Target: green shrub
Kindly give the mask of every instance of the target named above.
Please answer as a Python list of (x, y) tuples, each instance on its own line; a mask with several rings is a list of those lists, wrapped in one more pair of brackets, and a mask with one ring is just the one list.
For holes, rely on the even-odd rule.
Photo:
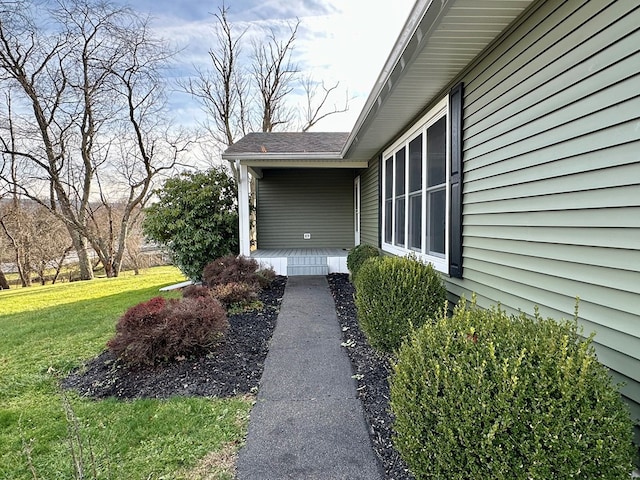
[(352, 278), (354, 278), (362, 265), (367, 259), (380, 256), (379, 248), (366, 244), (361, 244), (351, 249), (347, 257), (347, 267), (351, 274)]
[(416, 328), (436, 317), (446, 301), (446, 291), (440, 276), (430, 264), (425, 264), (413, 258), (399, 257), (378, 257), (364, 262), (354, 280), (356, 292), (355, 301), (360, 325), (370, 344), (376, 349), (387, 352), (395, 352), (412, 328)]
[(186, 276), (194, 280), (199, 280), (205, 265), (213, 259), (238, 250), (239, 242), (238, 225), (237, 188), (236, 181), (225, 166), (217, 166), (205, 172), (186, 172), (166, 180), (161, 189), (156, 190), (157, 201), (145, 209), (143, 227), (144, 235), (166, 248), (171, 254), (173, 260)]
[(162, 362), (171, 361), (180, 356), (187, 356), (201, 354), (213, 348), (227, 330), (228, 322), (225, 310), (219, 301), (211, 296), (193, 296), (180, 299), (166, 300), (160, 296), (130, 308), (119, 320), (116, 326), (116, 335), (107, 343), (108, 349), (128, 365), (134, 367), (147, 367)]
[(434, 324), (429, 324), (414, 332), (400, 350), (391, 380), (391, 407), (395, 417), (395, 445), (417, 479), (430, 478), (456, 479), (467, 478), (547, 480), (551, 478), (628, 479), (632, 468), (632, 425), (629, 414), (606, 370), (596, 359), (591, 338), (580, 337), (576, 321), (560, 323), (539, 317), (509, 316), (498, 307), (487, 310), (465, 306), (464, 299), (456, 308), (452, 319), (444, 315)]

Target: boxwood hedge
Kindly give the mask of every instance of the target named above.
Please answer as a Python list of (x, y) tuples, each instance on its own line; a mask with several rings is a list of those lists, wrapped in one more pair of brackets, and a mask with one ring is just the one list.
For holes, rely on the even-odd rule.
[(454, 479), (471, 478), (546, 480), (552, 478), (627, 479), (633, 469), (632, 424), (629, 413), (607, 371), (597, 360), (592, 343), (592, 336), (585, 339), (580, 334), (575, 320), (558, 322), (536, 315), (532, 318), (525, 315), (509, 316), (498, 307), (485, 310), (461, 301), (450, 319), (445, 314), (434, 324), (428, 324), (412, 334), (408, 342), (400, 348), (391, 383), (391, 406), (395, 416), (396, 446), (417, 479), (430, 478)]
[(426, 264), (410, 257), (379, 257), (370, 259), (363, 263), (354, 281), (356, 293), (355, 301), (360, 325), (372, 347), (385, 352), (394, 352), (412, 329), (418, 327), (436, 317), (446, 303), (446, 292), (442, 279), (430, 264)]

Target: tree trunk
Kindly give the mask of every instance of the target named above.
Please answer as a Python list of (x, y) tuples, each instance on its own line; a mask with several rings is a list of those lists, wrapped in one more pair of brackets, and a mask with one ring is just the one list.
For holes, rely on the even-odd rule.
[(30, 287), (31, 285), (31, 278), (30, 271), (24, 268), (20, 256), (16, 253), (16, 266), (20, 278), (21, 284), (23, 288)]
[(40, 279), (40, 283), (43, 287), (46, 283), (46, 264), (42, 263), (36, 267), (37, 273)]
[(0, 268), (0, 290), (5, 289), (10, 289), (10, 287), (3, 271)]
[(24, 246), (17, 237), (20, 235), (20, 225), (18, 222), (17, 234), (12, 234), (6, 224), (0, 218), (0, 223), (6, 236), (9, 240), (13, 251), (14, 259), (22, 287), (31, 287), (30, 268), (30, 264), (28, 256), (28, 252)]
[(129, 220), (130, 214), (127, 210), (124, 215), (120, 227), (120, 231), (118, 239), (118, 243), (113, 262), (114, 268), (114, 276), (117, 277), (121, 271), (125, 250), (126, 252), (126, 242), (129, 232)]
[(55, 284), (59, 276), (65, 260), (68, 254), (73, 248), (71, 245), (70, 247), (66, 248), (62, 256), (58, 262), (56, 268), (54, 275), (52, 279), (52, 285)]
[(93, 271), (87, 249), (86, 240), (78, 234), (78, 232), (72, 228), (68, 228), (72, 241), (73, 245), (78, 257), (78, 265), (80, 273), (80, 280), (89, 280), (93, 279)]

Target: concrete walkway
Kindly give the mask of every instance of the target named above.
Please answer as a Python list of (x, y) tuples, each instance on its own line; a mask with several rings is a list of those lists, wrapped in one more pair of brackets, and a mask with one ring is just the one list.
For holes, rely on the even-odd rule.
[(382, 479), (377, 460), (372, 449), (360, 402), (357, 397), (349, 359), (341, 346), (341, 331), (335, 311), (335, 305), (324, 276), (289, 277), (277, 323), (266, 360), (256, 403), (251, 413), (246, 445), (240, 450), (237, 467), (237, 480), (327, 479), (374, 480)]

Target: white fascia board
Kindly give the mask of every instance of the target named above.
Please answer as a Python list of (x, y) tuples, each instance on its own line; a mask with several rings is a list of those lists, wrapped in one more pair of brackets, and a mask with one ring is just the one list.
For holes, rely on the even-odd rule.
[(315, 160), (341, 160), (342, 158), (340, 152), (304, 152), (300, 153), (284, 152), (278, 153), (274, 152), (270, 153), (265, 153), (252, 152), (248, 153), (223, 153), (222, 158), (226, 160), (239, 160), (243, 162), (255, 160), (256, 161), (287, 160), (304, 160), (308, 161)]
[(368, 161), (345, 161), (341, 160), (337, 161), (295, 161), (291, 160), (275, 161), (242, 161), (241, 159), (240, 163), (248, 167), (259, 168), (311, 168), (336, 168), (340, 169), (347, 168), (368, 168)]
[(368, 161), (362, 160), (358, 161), (352, 160), (344, 160), (339, 156), (333, 155), (332, 157), (311, 155), (302, 157), (298, 155), (277, 154), (273, 154), (269, 156), (265, 155), (260, 156), (254, 155), (235, 155), (223, 156), (224, 159), (233, 159), (248, 167), (261, 168), (277, 167), (304, 168), (366, 168), (368, 165)]

